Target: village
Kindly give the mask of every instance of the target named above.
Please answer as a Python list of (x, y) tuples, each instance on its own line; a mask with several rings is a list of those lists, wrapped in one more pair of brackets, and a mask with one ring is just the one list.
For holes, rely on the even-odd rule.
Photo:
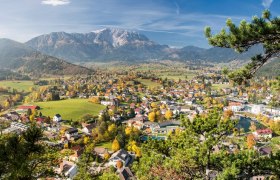
[[(44, 138), (41, 142), (48, 146), (55, 147), (61, 156), (59, 163), (53, 167), (54, 171), (62, 177), (73, 179), (83, 173), (79, 171), (86, 166), (89, 173), (97, 176), (104, 172), (115, 172), (120, 179), (136, 179), (132, 169), (133, 162), (141, 158), (141, 145), (149, 140), (162, 141), (169, 139), (171, 135), (183, 130), (182, 119), (188, 119), (192, 121), (198, 114), (207, 114), (210, 110), (217, 109), (232, 120), (238, 120), (233, 134), (227, 134), (227, 139), (213, 148), (213, 152), (225, 150), (231, 153), (244, 149), (251, 149), (264, 156), (269, 156), (280, 149), (280, 124), (279, 91), (267, 84), (273, 84), (276, 80), (258, 79), (250, 80), (249, 85), (234, 85), (220, 72), (207, 71), (190, 79), (171, 79), (158, 77), (150, 72), (120, 72), (115, 73), (99, 72), (95, 76), (73, 77), (66, 79), (59, 79), (38, 81), (39, 87), (33, 89), (28, 95), (24, 97), (22, 105), (6, 106), (0, 118), (1, 126), (1, 134), (15, 133), (20, 134), (26, 131), (32, 123), (43, 129)], [(52, 113), (45, 113), (43, 108), (39, 106), (39, 102), (57, 101), (67, 103), (71, 99), (83, 99), (90, 103), (100, 105), (101, 109), (97, 114), (87, 113), (78, 119), (65, 118), (63, 108)], [(95, 159), (86, 165), (84, 165), (83, 154), (91, 154)], [(147, 81), (154, 85), (147, 84)]]

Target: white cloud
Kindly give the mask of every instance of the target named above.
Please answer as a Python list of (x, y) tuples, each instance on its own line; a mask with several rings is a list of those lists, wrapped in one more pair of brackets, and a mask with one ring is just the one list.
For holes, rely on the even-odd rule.
[(42, 3), (42, 4), (47, 5), (57, 6), (62, 5), (66, 5), (70, 3), (70, 1), (68, 0), (43, 0)]
[(179, 15), (180, 13), (180, 7), (177, 2), (174, 3), (176, 7), (176, 14)]
[(262, 4), (266, 9), (270, 8), (271, 4), (272, 4), (273, 0), (262, 0)]

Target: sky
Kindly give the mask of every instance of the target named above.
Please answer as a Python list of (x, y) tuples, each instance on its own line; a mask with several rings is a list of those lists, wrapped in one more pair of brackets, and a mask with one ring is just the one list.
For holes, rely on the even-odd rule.
[(270, 9), (273, 16), (280, 16), (280, 0), (181, 0), (0, 0), (0, 38), (9, 38), (21, 42), (25, 42), (32, 38), (42, 34), (47, 34), (51, 32), (61, 32), (59, 31), (70, 32), (85, 33), (104, 28), (116, 28), (140, 32), (145, 35), (150, 39), (159, 43), (168, 45), (172, 47), (182, 47), (190, 45), (201, 47), (209, 47), (203, 32), (206, 26), (212, 27), (213, 31), (217, 32), (225, 26), (225, 22), (227, 18), (231, 18), (236, 23), (244, 19), (250, 21), (252, 16), (256, 15), (260, 16), (263, 9)]

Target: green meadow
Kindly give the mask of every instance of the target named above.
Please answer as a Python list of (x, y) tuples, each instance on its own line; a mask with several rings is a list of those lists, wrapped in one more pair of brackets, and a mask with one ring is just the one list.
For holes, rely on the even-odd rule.
[(11, 89), (15, 89), (19, 91), (21, 91), (30, 92), (30, 88), (33, 87), (35, 87), (32, 81), (0, 81), (0, 87), (11, 88)]
[(217, 90), (225, 88), (229, 88), (232, 86), (229, 84), (212, 84), (212, 88), (216, 90)]
[(140, 78), (136, 80), (140, 81), (139, 82), (146, 86), (150, 88), (160, 87), (161, 85), (162, 84), (153, 81), (149, 79), (142, 79)]
[(95, 104), (88, 102), (88, 99), (68, 99), (70, 100), (51, 101), (34, 103), (34, 105), (40, 106), (41, 110), (40, 110), (43, 114), (43, 115), (52, 117), (56, 114), (60, 114), (61, 115), (63, 120), (68, 120), (79, 121), (81, 117), (85, 114), (87, 114), (98, 115), (100, 111), (104, 109), (106, 107), (104, 106), (99, 104)]

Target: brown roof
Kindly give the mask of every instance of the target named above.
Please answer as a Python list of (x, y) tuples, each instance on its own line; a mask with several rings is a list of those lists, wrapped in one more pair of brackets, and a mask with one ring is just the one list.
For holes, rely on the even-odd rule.
[(108, 153), (108, 150), (106, 148), (100, 147), (95, 147), (94, 150), (95, 153), (98, 154), (103, 154)]
[(81, 156), (82, 152), (83, 154), (83, 148), (79, 145), (75, 146), (70, 149), (72, 150), (76, 153), (74, 154), (78, 156), (78, 157)]

